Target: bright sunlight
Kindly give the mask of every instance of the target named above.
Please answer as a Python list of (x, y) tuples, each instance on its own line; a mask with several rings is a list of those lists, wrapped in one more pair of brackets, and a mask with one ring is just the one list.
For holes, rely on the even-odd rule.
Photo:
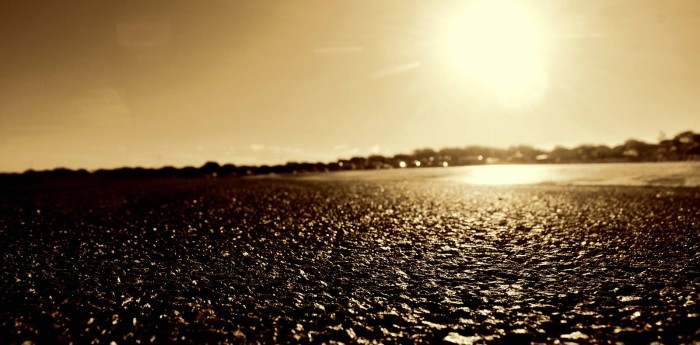
[(516, 107), (534, 103), (540, 99), (546, 90), (547, 84), (546, 76), (543, 66), (543, 54), (545, 39), (534, 14), (524, 6), (525, 2), (476, 0), (467, 6), (451, 20), (446, 37), (445, 54), (453, 67), (489, 91), (505, 106)]

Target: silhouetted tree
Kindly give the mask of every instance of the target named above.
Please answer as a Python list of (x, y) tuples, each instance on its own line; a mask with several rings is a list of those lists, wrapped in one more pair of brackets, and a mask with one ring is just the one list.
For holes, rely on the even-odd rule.
[(387, 159), (383, 156), (379, 155), (373, 155), (369, 157), (368, 158), (365, 163), (365, 168), (370, 169), (380, 169), (388, 167)]
[(204, 175), (212, 177), (217, 177), (221, 168), (221, 166), (216, 162), (211, 161), (206, 163), (201, 167), (199, 169), (199, 174)]
[(700, 160), (700, 135), (689, 130), (678, 134), (671, 139), (660, 136), (658, 144), (652, 144), (632, 139), (611, 148), (604, 145), (581, 145), (571, 149), (558, 146), (549, 152), (537, 149), (528, 145), (519, 145), (504, 149), (473, 145), (462, 148), (444, 148), (437, 151), (429, 148), (418, 149), (411, 154), (397, 154), (390, 158), (379, 155), (364, 157), (359, 156), (327, 164), (321, 162), (311, 163), (290, 162), (284, 165), (268, 166), (236, 166), (232, 164), (219, 165), (219, 163), (211, 161), (198, 168), (189, 166), (181, 168), (167, 166), (157, 169), (148, 169), (140, 167), (125, 167), (113, 169), (100, 169), (91, 173), (84, 169), (76, 170), (61, 168), (40, 171), (28, 170), (20, 174), (0, 174), (0, 180), (4, 183), (50, 179), (64, 179), (96, 177), (101, 178), (192, 178), (206, 176), (243, 176), (255, 174), (284, 173), (306, 173), (345, 170), (400, 167), (402, 162), (407, 167), (417, 167), (420, 162), (420, 167), (450, 165), (465, 165), (501, 162), (529, 163), (536, 162), (568, 163), (581, 162), (648, 161)]
[(196, 168), (191, 166), (187, 166), (178, 170), (177, 176), (181, 178), (193, 178), (195, 177), (200, 176), (200, 170)]
[(220, 176), (230, 176), (235, 175), (236, 171), (236, 166), (232, 164), (225, 164), (219, 169), (220, 173)]
[(362, 169), (366, 168), (365, 167), (365, 164), (367, 160), (366, 158), (362, 157), (354, 157), (350, 159), (351, 170)]

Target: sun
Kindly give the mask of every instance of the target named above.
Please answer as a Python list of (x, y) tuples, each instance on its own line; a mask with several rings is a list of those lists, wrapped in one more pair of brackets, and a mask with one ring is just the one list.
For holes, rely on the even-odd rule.
[(468, 4), (464, 9), (453, 15), (447, 30), (444, 55), (448, 58), (450, 66), (464, 76), (490, 92), (502, 103), (508, 106), (518, 106), (538, 101), (547, 89), (547, 78), (544, 67), (545, 35), (534, 13), (524, 6), (525, 2), (489, 0), (478, 0)]

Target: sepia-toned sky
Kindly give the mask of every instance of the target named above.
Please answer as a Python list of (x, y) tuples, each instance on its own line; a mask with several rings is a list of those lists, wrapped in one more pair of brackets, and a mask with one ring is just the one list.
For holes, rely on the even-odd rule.
[[(555, 145), (614, 144), (633, 137), (655, 142), (662, 131), (670, 137), (683, 130), (700, 130), (700, 1), (623, 0), (619, 1), (555, 0), (521, 1), (481, 13), (474, 1), (365, 0), (237, 1), (110, 1), (0, 1), (0, 172), (62, 167), (91, 169), (124, 166), (200, 165), (209, 160), (238, 164), (275, 164), (290, 161), (328, 161), (373, 153), (391, 155), (424, 147), (438, 148), (474, 144), (504, 147), (522, 143), (548, 149)], [(527, 24), (500, 29), (522, 20)]]

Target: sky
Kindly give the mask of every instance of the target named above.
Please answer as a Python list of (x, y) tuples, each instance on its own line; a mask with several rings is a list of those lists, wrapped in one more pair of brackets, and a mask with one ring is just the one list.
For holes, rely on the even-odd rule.
[(149, 0), (0, 1), (0, 171), (8, 172), (61, 167), (94, 169), (124, 166), (199, 166), (208, 161), (238, 164), (277, 164), (292, 161), (332, 161), (357, 155), (407, 153), (419, 148), (461, 147), (474, 144), (502, 147), (524, 143), (547, 149), (555, 145), (614, 144), (633, 138), (656, 142), (662, 133), (670, 137), (684, 130), (700, 130), (700, 1), (628, 0), (446, 1), (390, 0), (209, 1)]

